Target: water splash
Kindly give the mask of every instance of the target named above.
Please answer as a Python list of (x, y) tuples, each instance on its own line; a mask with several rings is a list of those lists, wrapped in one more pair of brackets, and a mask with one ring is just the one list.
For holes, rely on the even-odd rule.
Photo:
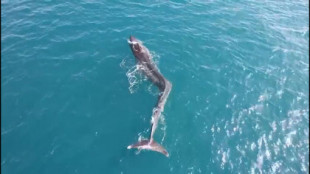
[(163, 126), (159, 129), (163, 132), (162, 140), (161, 138), (161, 143), (162, 145), (166, 136), (166, 132), (167, 126), (165, 121), (165, 117), (164, 114), (161, 114), (159, 121), (159, 123)]
[(127, 70), (126, 75), (129, 83), (129, 87), (128, 88), (131, 94), (135, 93), (138, 89), (140, 84), (144, 81), (146, 80), (146, 78), (141, 72), (142, 69), (143, 71), (143, 67), (141, 65), (133, 63), (135, 62), (133, 61), (125, 61), (128, 59), (123, 59), (121, 63), (120, 62), (120, 67), (126, 70)]

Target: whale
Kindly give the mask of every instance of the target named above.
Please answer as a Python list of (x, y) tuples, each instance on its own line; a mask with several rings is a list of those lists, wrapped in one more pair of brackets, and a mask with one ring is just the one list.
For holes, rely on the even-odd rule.
[(164, 77), (159, 71), (155, 63), (153, 62), (152, 57), (148, 49), (144, 46), (142, 42), (133, 36), (130, 36), (128, 42), (133, 54), (137, 61), (137, 64), (140, 66), (143, 73), (159, 90), (159, 94), (157, 102), (152, 112), (151, 123), (151, 132), (148, 140), (141, 140), (134, 144), (128, 146), (127, 149), (135, 148), (139, 150), (149, 150), (161, 153), (167, 157), (169, 157), (168, 151), (161, 145), (154, 140), (154, 134), (157, 128), (159, 119), (166, 103), (168, 97), (172, 88), (171, 82)]

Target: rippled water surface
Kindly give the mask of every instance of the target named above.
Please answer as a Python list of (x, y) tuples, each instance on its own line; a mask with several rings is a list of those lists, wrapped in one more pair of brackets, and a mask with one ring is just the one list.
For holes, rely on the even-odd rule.
[[(309, 1), (301, 0), (288, 2), (276, 1), (182, 1), (178, 2), (164, 1), (99, 1), (95, 0), (71, 2), (55, 1), (1, 0), (1, 172), (10, 174), (75, 173), (120, 173), (124, 174), (165, 173), (309, 173), (308, 165), (309, 161), (309, 56), (309, 18), (308, 13)], [(140, 39), (150, 51), (162, 74), (173, 83), (173, 87), (155, 137), (170, 152), (170, 159), (156, 152), (127, 150), (127, 146), (142, 137), (148, 137), (152, 110), (157, 99), (158, 90), (135, 68), (135, 61), (127, 42), (128, 37), (132, 34)]]

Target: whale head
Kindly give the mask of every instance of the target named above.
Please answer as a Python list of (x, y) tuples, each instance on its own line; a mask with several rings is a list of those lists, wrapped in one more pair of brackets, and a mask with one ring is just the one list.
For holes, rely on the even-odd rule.
[(138, 42), (139, 40), (135, 38), (135, 37), (131, 35), (129, 39), (131, 43)]
[(143, 46), (142, 42), (133, 36), (130, 36), (128, 42), (131, 49), (133, 53), (137, 59), (138, 60), (141, 62), (148, 62), (151, 56), (149, 53), (149, 52), (147, 48)]
[(142, 46), (141, 41), (137, 39), (133, 36), (130, 36), (129, 40), (128, 42), (131, 48), (134, 53), (138, 53), (142, 51)]

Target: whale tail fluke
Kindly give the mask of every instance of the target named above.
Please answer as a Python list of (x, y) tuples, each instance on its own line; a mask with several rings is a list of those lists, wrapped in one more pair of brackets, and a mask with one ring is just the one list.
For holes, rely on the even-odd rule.
[(149, 141), (151, 140), (142, 140), (140, 141), (135, 144), (128, 146), (127, 149), (138, 148), (136, 149), (142, 150), (142, 149), (155, 151), (163, 154), (167, 157), (169, 157), (169, 154), (164, 147), (163, 147), (158, 143), (153, 140)]

